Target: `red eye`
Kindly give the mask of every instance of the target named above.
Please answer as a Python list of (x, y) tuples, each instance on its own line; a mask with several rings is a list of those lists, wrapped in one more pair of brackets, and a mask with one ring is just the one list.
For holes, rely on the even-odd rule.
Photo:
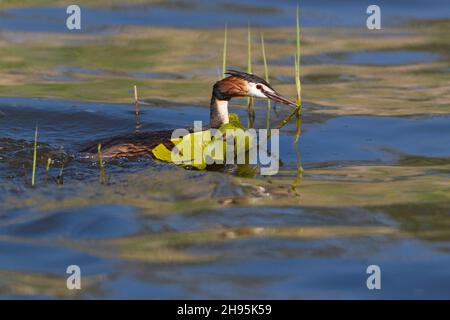
[(263, 88), (261, 84), (257, 84), (256, 87), (257, 89), (261, 90)]

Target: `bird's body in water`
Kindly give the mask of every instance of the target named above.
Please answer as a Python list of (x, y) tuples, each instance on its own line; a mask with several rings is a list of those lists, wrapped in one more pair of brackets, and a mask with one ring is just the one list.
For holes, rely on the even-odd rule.
[[(223, 125), (229, 123), (228, 102), (234, 97), (247, 97), (264, 98), (289, 105), (295, 107), (295, 102), (285, 98), (276, 92), (266, 81), (255, 75), (238, 71), (230, 70), (226, 73), (230, 75), (214, 84), (210, 106), (210, 122), (208, 128), (219, 128)], [(98, 144), (102, 144), (102, 153), (103, 157), (117, 158), (126, 157), (134, 157), (148, 155), (152, 156), (151, 150), (162, 143), (170, 150), (175, 146), (170, 140), (173, 131), (153, 131), (148, 132), (128, 134), (98, 141), (81, 150), (81, 152), (92, 154), (98, 153)]]

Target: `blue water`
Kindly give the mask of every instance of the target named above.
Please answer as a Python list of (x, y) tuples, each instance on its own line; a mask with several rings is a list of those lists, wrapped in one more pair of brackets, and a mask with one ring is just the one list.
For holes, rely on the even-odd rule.
[[(82, 5), (82, 31), (73, 32), (108, 32), (115, 27), (131, 25), (142, 26), (186, 27), (203, 28), (222, 28), (226, 22), (231, 26), (246, 26), (249, 22), (255, 26), (279, 27), (284, 26), (291, 26), (295, 24), (295, 11), (298, 1), (292, 0), (274, 2), (270, 0), (217, 1), (198, 0), (186, 2), (186, 5), (154, 4), (127, 7), (97, 8)], [(360, 1), (356, 0), (336, 1), (329, 0), (323, 1), (306, 0), (301, 2), (301, 21), (303, 27), (333, 27), (337, 26), (358, 27), (365, 29), (367, 16), (365, 8), (374, 3), (368, 0)], [(64, 7), (36, 7), (32, 8), (11, 9), (0, 12), (0, 28), (5, 30), (67, 32), (65, 22), (67, 15)], [(381, 7), (382, 26), (386, 27), (405, 23), (410, 19), (419, 18), (436, 19), (448, 17), (448, 12), (442, 9), (449, 3), (444, 0), (417, 0), (413, 1), (399, 0), (394, 1), (382, 0), (375, 3)]]
[[(306, 106), (301, 148), (304, 164), (308, 165), (321, 162), (324, 158), (328, 161), (360, 161), (393, 163), (401, 154), (434, 157), (450, 157), (450, 148), (445, 147), (450, 140), (450, 119), (448, 115), (436, 116), (401, 117), (347, 116), (334, 117), (324, 116), (321, 122), (308, 122), (312, 115)], [(57, 147), (61, 147), (74, 152), (83, 145), (97, 139), (133, 132), (135, 122), (132, 105), (80, 102), (56, 100), (0, 97), (0, 124), (3, 138), (32, 140), (34, 136), (34, 128), (38, 123), (40, 139)], [(159, 107), (142, 105), (141, 110), (142, 131), (165, 130), (180, 128), (193, 127), (195, 121), (202, 121), (206, 125), (209, 120), (209, 114), (206, 108), (201, 106), (170, 106), (170, 102), (166, 102), (167, 105)], [(293, 126), (289, 124), (282, 133), (280, 142), (282, 159), (287, 163), (295, 163), (295, 150), (291, 147)], [(234, 109), (241, 119), (245, 119), (246, 113), (243, 109)], [(265, 121), (258, 118), (259, 122)]]
[[(336, 206), (303, 206), (301, 186), (299, 205), (281, 205), (276, 198), (267, 205), (258, 205), (266, 197), (253, 194), (259, 190), (227, 173), (187, 171), (148, 158), (105, 162), (111, 185), (103, 186), (98, 183), (97, 162), (78, 157), (80, 148), (91, 141), (135, 131), (133, 104), (122, 104), (14, 97), (0, 97), (0, 298), (192, 298), (307, 298), (357, 299), (416, 298), (450, 298), (450, 254), (448, 223), (448, 204), (431, 202), (434, 198), (443, 199), (449, 186), (444, 182), (450, 161), (450, 115), (426, 115), (404, 117), (333, 115), (326, 107), (305, 102), (300, 147), (306, 179), (327, 186), (340, 183), (335, 177), (313, 177), (309, 170), (322, 169), (335, 173), (334, 168), (355, 165), (368, 170), (370, 166), (405, 167), (428, 181), (436, 181), (434, 193), (425, 190), (412, 194), (418, 198), (429, 196), (417, 203), (384, 204), (384, 199), (377, 199), (378, 206), (346, 204), (346, 199), (336, 199)], [(242, 26), (291, 27), (295, 24), (295, 11), (298, 1), (245, 0), (219, 1), (199, 0), (165, 4), (106, 8), (82, 7), (82, 32), (100, 37), (124, 26), (215, 28)], [(346, 36), (365, 32), (366, 8), (373, 1), (321, 1), (301, 0), (301, 24), (306, 27), (354, 27)], [(333, 227), (337, 226), (392, 228), (406, 234), (346, 236), (300, 237), (244, 236), (220, 234), (219, 240), (191, 239), (189, 232), (251, 228)], [(303, 56), (305, 64), (371, 65), (375, 68), (396, 65), (440, 62), (446, 57), (433, 51), (384, 50)], [(142, 131), (191, 127), (194, 120), (209, 121), (207, 105), (190, 105), (150, 98), (140, 106)], [(0, 28), (5, 39), (16, 40), (14, 31), (39, 32), (65, 32), (65, 8), (52, 6), (0, 10)], [(375, 35), (392, 36), (387, 28), (417, 19), (448, 19), (448, 1), (382, 1), (376, 2), (381, 8), (383, 32), (374, 34), (373, 41), (384, 41)], [(48, 186), (42, 186), (46, 157), (38, 163), (38, 186), (34, 189), (29, 186), (35, 125), (39, 126), (39, 154), (51, 155), (55, 160)], [(292, 144), (294, 127), (288, 124), (280, 135), (283, 174), (289, 175), (298, 164)], [(62, 66), (50, 71), (46, 80), (73, 81), (74, 75), (109, 76), (111, 71)], [(84, 279), (93, 280), (93, 286), (83, 282), (83, 289), (76, 293), (66, 290), (66, 267), (72, 264), (80, 265)], [(345, 72), (317, 79), (309, 78), (303, 83), (339, 85), (344, 81), (366, 81), (365, 77)], [(371, 264), (380, 265), (382, 272), (382, 291), (372, 291), (366, 288), (366, 267)], [(178, 73), (126, 72), (122, 75), (143, 79), (178, 79)], [(124, 249), (127, 254), (139, 249), (144, 260), (122, 257), (117, 242), (136, 239), (135, 243)], [(175, 256), (170, 250), (198, 257), (198, 261), (171, 261)], [(53, 179), (64, 163), (64, 185), (57, 185)], [(415, 176), (380, 176), (380, 179), (409, 180)], [(247, 110), (233, 106), (232, 110), (245, 121)], [(257, 127), (265, 127), (264, 113), (257, 113)], [(291, 58), (268, 62), (292, 65)], [(435, 67), (440, 76), (448, 72), (447, 68)], [(294, 194), (288, 192), (284, 196), (291, 204)], [(372, 180), (367, 188), (376, 188), (378, 182)], [(163, 257), (161, 262), (150, 260), (159, 254)], [(200, 260), (206, 255), (214, 255), (213, 260)], [(366, 204), (364, 190), (354, 190), (362, 193), (362, 202)], [(293, 83), (292, 79), (281, 78), (280, 81)], [(272, 114), (273, 123), (281, 119)]]
[[(450, 279), (448, 245), (445, 240), (428, 242), (414, 236), (398, 238), (391, 236), (331, 237), (318, 239), (255, 237), (216, 242), (201, 241), (183, 245), (177, 248), (187, 253), (219, 255), (220, 259), (207, 262), (185, 263), (155, 263), (117, 258), (114, 247), (105, 247), (105, 241), (115, 241), (135, 237), (161, 235), (162, 239), (170, 232), (190, 232), (219, 228), (317, 226), (353, 226), (392, 227), (431, 232), (441, 228), (439, 221), (445, 221), (445, 208), (412, 205), (398, 208), (389, 206), (377, 208), (351, 207), (330, 208), (274, 205), (261, 207), (241, 203), (230, 208), (198, 208), (185, 204), (183, 195), (166, 191), (152, 195), (140, 179), (151, 181), (158, 178), (158, 165), (153, 162), (130, 161), (126, 163), (107, 163), (107, 170), (113, 180), (112, 195), (102, 201), (102, 196), (109, 186), (82, 196), (97, 199), (95, 205), (77, 205), (73, 203), (66, 208), (44, 210), (26, 206), (4, 209), (0, 203), (0, 282), (10, 277), (5, 272), (39, 276), (50, 274), (61, 282), (55, 286), (66, 293), (61, 297), (96, 298), (350, 298), (450, 298), (450, 291), (446, 279)], [(134, 118), (132, 105), (21, 98), (0, 98), (0, 173), (2, 196), (6, 201), (40, 192), (52, 202), (69, 198), (90, 185), (97, 185), (98, 169), (89, 162), (72, 160), (65, 166), (65, 186), (57, 187), (51, 181), (49, 189), (26, 190), (22, 167), (31, 160), (31, 145), (26, 149), (23, 141), (32, 141), (36, 122), (40, 125), (39, 140), (56, 150), (63, 148), (75, 154), (79, 146), (96, 138), (134, 131)], [(395, 165), (403, 157), (450, 160), (450, 119), (448, 115), (407, 117), (339, 116), (312, 114), (305, 105), (301, 148), (304, 166), (308, 169), (343, 165), (347, 163)], [(191, 126), (193, 120), (208, 119), (207, 107), (180, 105), (159, 101), (160, 106), (142, 107), (143, 130)], [(122, 198), (121, 187), (136, 196), (167, 197), (168, 201), (181, 201), (176, 212), (165, 214), (149, 214), (131, 205), (112, 203), (116, 196)], [(215, 182), (212, 198), (241, 197), (246, 187), (233, 185), (224, 173), (202, 173), (190, 172), (187, 179), (192, 184), (202, 177)], [(74, 296), (65, 291), (66, 267), (71, 264), (79, 265), (85, 278), (101, 279)], [(292, 147), (291, 125), (281, 135), (281, 158), (286, 168), (295, 168), (296, 157)], [(366, 286), (366, 267), (377, 263), (382, 269), (382, 291), (369, 291)], [(38, 287), (33, 294), (13, 294), (0, 286), (0, 298), (54, 298), (59, 296), (49, 289)], [(126, 178), (133, 173), (141, 174), (141, 178)], [(17, 148), (24, 149), (20, 157), (15, 156)], [(245, 118), (245, 110), (237, 110), (241, 117)], [(156, 240), (141, 239), (143, 245)], [(147, 254), (151, 257), (154, 250), (150, 246)], [(419, 225), (411, 229), (411, 222)], [(40, 165), (39, 176), (41, 181), (42, 169)], [(163, 170), (172, 170), (168, 164)], [(136, 189), (127, 187), (136, 184)]]

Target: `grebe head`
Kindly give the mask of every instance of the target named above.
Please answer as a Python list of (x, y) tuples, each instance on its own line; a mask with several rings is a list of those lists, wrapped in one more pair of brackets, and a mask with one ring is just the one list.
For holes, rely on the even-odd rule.
[(235, 97), (252, 97), (269, 99), (281, 103), (286, 104), (292, 107), (297, 107), (296, 103), (284, 97), (278, 93), (263, 79), (255, 75), (244, 72), (233, 70), (227, 70), (226, 74), (230, 75), (229, 76), (215, 83), (211, 102), (210, 119), (210, 126), (213, 128), (218, 128), (223, 124), (228, 123), (228, 101)]
[(255, 75), (244, 72), (233, 70), (227, 70), (226, 74), (230, 75), (230, 76), (218, 82), (219, 86), (219, 91), (225, 94), (230, 99), (233, 97), (243, 97), (247, 96), (252, 97), (269, 99), (281, 103), (296, 107), (296, 103), (282, 96), (267, 82), (263, 79)]

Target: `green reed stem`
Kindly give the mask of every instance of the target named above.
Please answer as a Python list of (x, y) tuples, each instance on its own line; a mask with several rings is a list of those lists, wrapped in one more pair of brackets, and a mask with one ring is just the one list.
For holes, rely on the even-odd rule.
[(295, 111), (296, 121), (296, 128), (294, 138), (294, 147), (296, 152), (297, 160), (297, 177), (292, 186), (293, 191), (298, 195), (297, 189), (299, 186), (303, 177), (303, 169), (300, 150), (299, 147), (298, 142), (302, 131), (301, 128), (302, 123), (301, 118), (302, 105), (301, 92), (301, 70), (300, 72), (301, 64), (301, 44), (299, 14), (299, 6), (297, 6), (296, 17), (296, 43), (295, 66), (295, 80), (297, 95), (297, 107)]
[(284, 119), (282, 121), (276, 128), (279, 129), (283, 128), (286, 124), (288, 124), (291, 119), (296, 115), (298, 111), (297, 112), (297, 107), (295, 110)]
[(296, 50), (294, 62), (295, 62), (295, 80), (297, 95), (297, 108), (284, 119), (283, 118), (282, 122), (275, 128), (280, 129), (289, 123), (294, 116), (296, 116), (296, 130), (294, 140), (295, 144), (297, 144), (299, 137), (301, 133), (301, 91), (300, 68), (300, 48), (301, 50), (300, 41), (300, 35), (299, 12), (299, 7), (297, 7), (296, 26)]
[(250, 24), (248, 24), (248, 58), (247, 71), (248, 73), (252, 73), (252, 57), (251, 53), (252, 49), (251, 32)]
[(98, 147), (98, 158), (100, 169), (100, 181), (102, 184), (106, 184), (107, 180), (106, 179), (106, 175), (104, 167), (103, 158), (102, 160), (101, 144), (99, 144)]
[(296, 129), (295, 133), (294, 144), (297, 144), (302, 131), (301, 128), (302, 121), (301, 120), (301, 108), (299, 107), (297, 108), (296, 109), (296, 115), (295, 113), (296, 119)]
[(301, 75), (300, 71), (301, 63), (301, 48), (300, 39), (301, 41), (300, 33), (299, 12), (299, 8), (297, 5), (296, 18), (296, 43), (295, 66), (295, 80), (297, 95), (297, 99), (296, 120), (296, 128), (294, 140), (294, 143), (297, 144), (301, 133), (301, 105), (302, 101), (301, 96), (301, 80), (300, 75)]
[[(299, 113), (299, 109), (298, 106), (295, 110), (286, 117), (280, 123), (280, 124), (275, 128), (279, 130), (281, 129), (290, 122), (291, 119)], [(266, 141), (272, 136), (272, 132), (270, 129), (267, 133), (267, 136), (259, 141), (256, 147), (259, 148), (261, 144), (262, 143)], [(294, 147), (296, 145), (295, 143)]]
[(296, 28), (296, 44), (295, 65), (295, 74), (296, 78), (295, 80), (297, 92), (297, 105), (301, 106), (301, 83), (300, 74), (301, 74), (300, 70), (301, 66), (301, 40), (300, 33), (299, 12), (299, 8), (297, 5)]
[(223, 53), (222, 70), (222, 79), (225, 78), (226, 75), (225, 74), (227, 66), (227, 32), (228, 34), (227, 28), (227, 24), (225, 24), (224, 37)]
[[(253, 129), (254, 125), (255, 114), (254, 107), (254, 102), (253, 97), (248, 97), (248, 127)], [(247, 71), (248, 73), (252, 73), (252, 56), (251, 31), (250, 24), (248, 24), (248, 58)]]
[[(262, 32), (261, 35), (261, 43), (262, 53), (264, 68), (265, 79), (268, 83), (269, 81), (269, 74), (265, 49), (264, 36)], [(271, 102), (268, 98), (267, 102), (267, 106), (266, 125), (266, 129), (269, 130), (270, 128), (270, 122), (271, 106)]]
[(32, 180), (31, 184), (33, 188), (35, 185), (36, 168), (37, 160), (37, 151), (38, 133), (38, 126), (36, 125), (35, 133), (34, 146), (33, 160), (32, 173)]
[(296, 50), (298, 62), (299, 67), (300, 65), (300, 31), (299, 14), (299, 6), (297, 6), (296, 17)]

